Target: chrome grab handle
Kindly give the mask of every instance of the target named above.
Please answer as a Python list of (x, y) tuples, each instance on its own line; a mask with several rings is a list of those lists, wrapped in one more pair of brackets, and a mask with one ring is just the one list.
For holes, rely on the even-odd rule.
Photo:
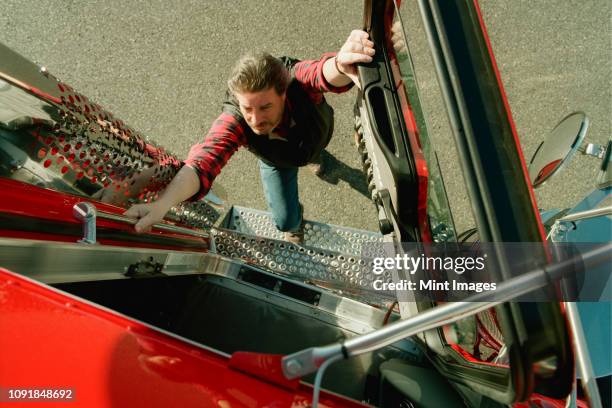
[[(73, 214), (75, 218), (83, 222), (84, 237), (77, 242), (89, 244), (96, 244), (96, 219), (100, 218), (133, 225), (137, 224), (137, 220), (126, 216), (109, 213), (103, 211), (99, 211), (94, 205), (88, 202), (79, 202), (73, 206)], [(198, 231), (178, 226), (161, 223), (155, 223), (152, 227), (159, 230), (187, 235), (199, 238), (208, 238), (211, 236), (206, 232)]]

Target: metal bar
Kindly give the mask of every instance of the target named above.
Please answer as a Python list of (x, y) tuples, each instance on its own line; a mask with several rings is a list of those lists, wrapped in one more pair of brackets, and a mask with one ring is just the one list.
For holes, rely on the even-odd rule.
[(612, 256), (612, 242), (578, 257), (541, 268), (532, 271), (499, 284), (494, 294), (484, 292), (470, 297), (463, 302), (451, 303), (436, 307), (411, 318), (396, 322), (373, 332), (351, 338), (343, 344), (337, 343), (322, 347), (313, 347), (284, 357), (282, 361), (284, 375), (290, 379), (296, 378), (314, 372), (326, 360), (340, 353), (347, 357), (354, 356), (382, 348), (392, 344), (401, 339), (454, 322), (529, 292), (549, 285), (552, 281), (560, 279), (574, 270), (572, 266), (578, 261), (583, 263), (585, 267), (599, 264)]
[(589, 354), (584, 331), (576, 304), (573, 302), (565, 302), (568, 319), (572, 332), (574, 342), (574, 348), (576, 355), (577, 366), (582, 377), (583, 387), (591, 404), (591, 408), (602, 408), (601, 397), (596, 382), (591, 360)]
[[(206, 232), (194, 230), (169, 224), (157, 223), (152, 226), (152, 227), (159, 230), (202, 238), (209, 238), (210, 234)], [(121, 215), (101, 211), (96, 209), (94, 217), (100, 218), (117, 222), (134, 225), (139, 221), (136, 219)], [(85, 202), (81, 202), (74, 205), (75, 216), (78, 212), (82, 212), (86, 207), (87, 209), (94, 207), (93, 204)]]
[(563, 217), (556, 221), (558, 222), (569, 222), (582, 220), (597, 217), (599, 216), (612, 215), (612, 205), (607, 207), (594, 209), (573, 213)]
[(55, 96), (49, 94), (37, 88), (26, 83), (11, 76), (4, 72), (0, 72), (0, 79), (4, 80), (8, 82), (13, 85), (17, 86), (35, 95), (35, 96), (43, 98), (46, 102), (52, 102), (56, 104), (62, 104), (61, 99)]

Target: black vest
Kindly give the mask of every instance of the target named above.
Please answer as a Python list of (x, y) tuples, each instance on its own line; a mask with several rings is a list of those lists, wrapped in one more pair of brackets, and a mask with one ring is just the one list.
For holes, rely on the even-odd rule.
[(324, 99), (318, 104), (314, 103), (295, 78), (293, 66), (300, 61), (286, 57), (280, 57), (291, 74), (291, 80), (287, 92), (287, 98), (290, 102), (292, 107), (291, 116), (295, 124), (290, 130), (286, 140), (271, 139), (266, 135), (258, 135), (254, 133), (247, 123), (240, 111), (238, 103), (229, 90), (226, 94), (226, 99), (223, 105), (223, 112), (231, 114), (240, 122), (245, 132), (247, 143), (246, 147), (266, 164), (284, 168), (304, 166), (318, 156), (330, 141), (333, 131), (333, 110)]

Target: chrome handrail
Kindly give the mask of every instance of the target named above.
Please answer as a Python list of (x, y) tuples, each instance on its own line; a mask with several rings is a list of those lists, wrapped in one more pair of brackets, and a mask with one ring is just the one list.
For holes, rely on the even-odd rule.
[[(73, 206), (73, 213), (76, 218), (84, 223), (84, 238), (78, 242), (90, 244), (96, 243), (96, 220), (99, 218), (132, 225), (136, 224), (138, 220), (124, 215), (114, 214), (98, 210), (92, 203), (86, 202), (79, 202)], [(191, 229), (174, 225), (162, 223), (152, 224), (152, 228), (164, 231), (176, 233), (201, 238), (210, 238), (210, 234), (206, 232)]]

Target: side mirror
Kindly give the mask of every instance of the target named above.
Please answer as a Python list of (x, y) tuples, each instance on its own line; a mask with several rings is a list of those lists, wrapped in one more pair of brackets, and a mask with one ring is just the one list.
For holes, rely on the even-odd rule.
[(589, 123), (587, 116), (582, 112), (574, 112), (562, 119), (543, 142), (540, 145), (534, 154), (529, 164), (528, 170), (530, 179), (534, 188), (541, 186), (550, 178), (561, 170), (571, 159), (583, 142)]

